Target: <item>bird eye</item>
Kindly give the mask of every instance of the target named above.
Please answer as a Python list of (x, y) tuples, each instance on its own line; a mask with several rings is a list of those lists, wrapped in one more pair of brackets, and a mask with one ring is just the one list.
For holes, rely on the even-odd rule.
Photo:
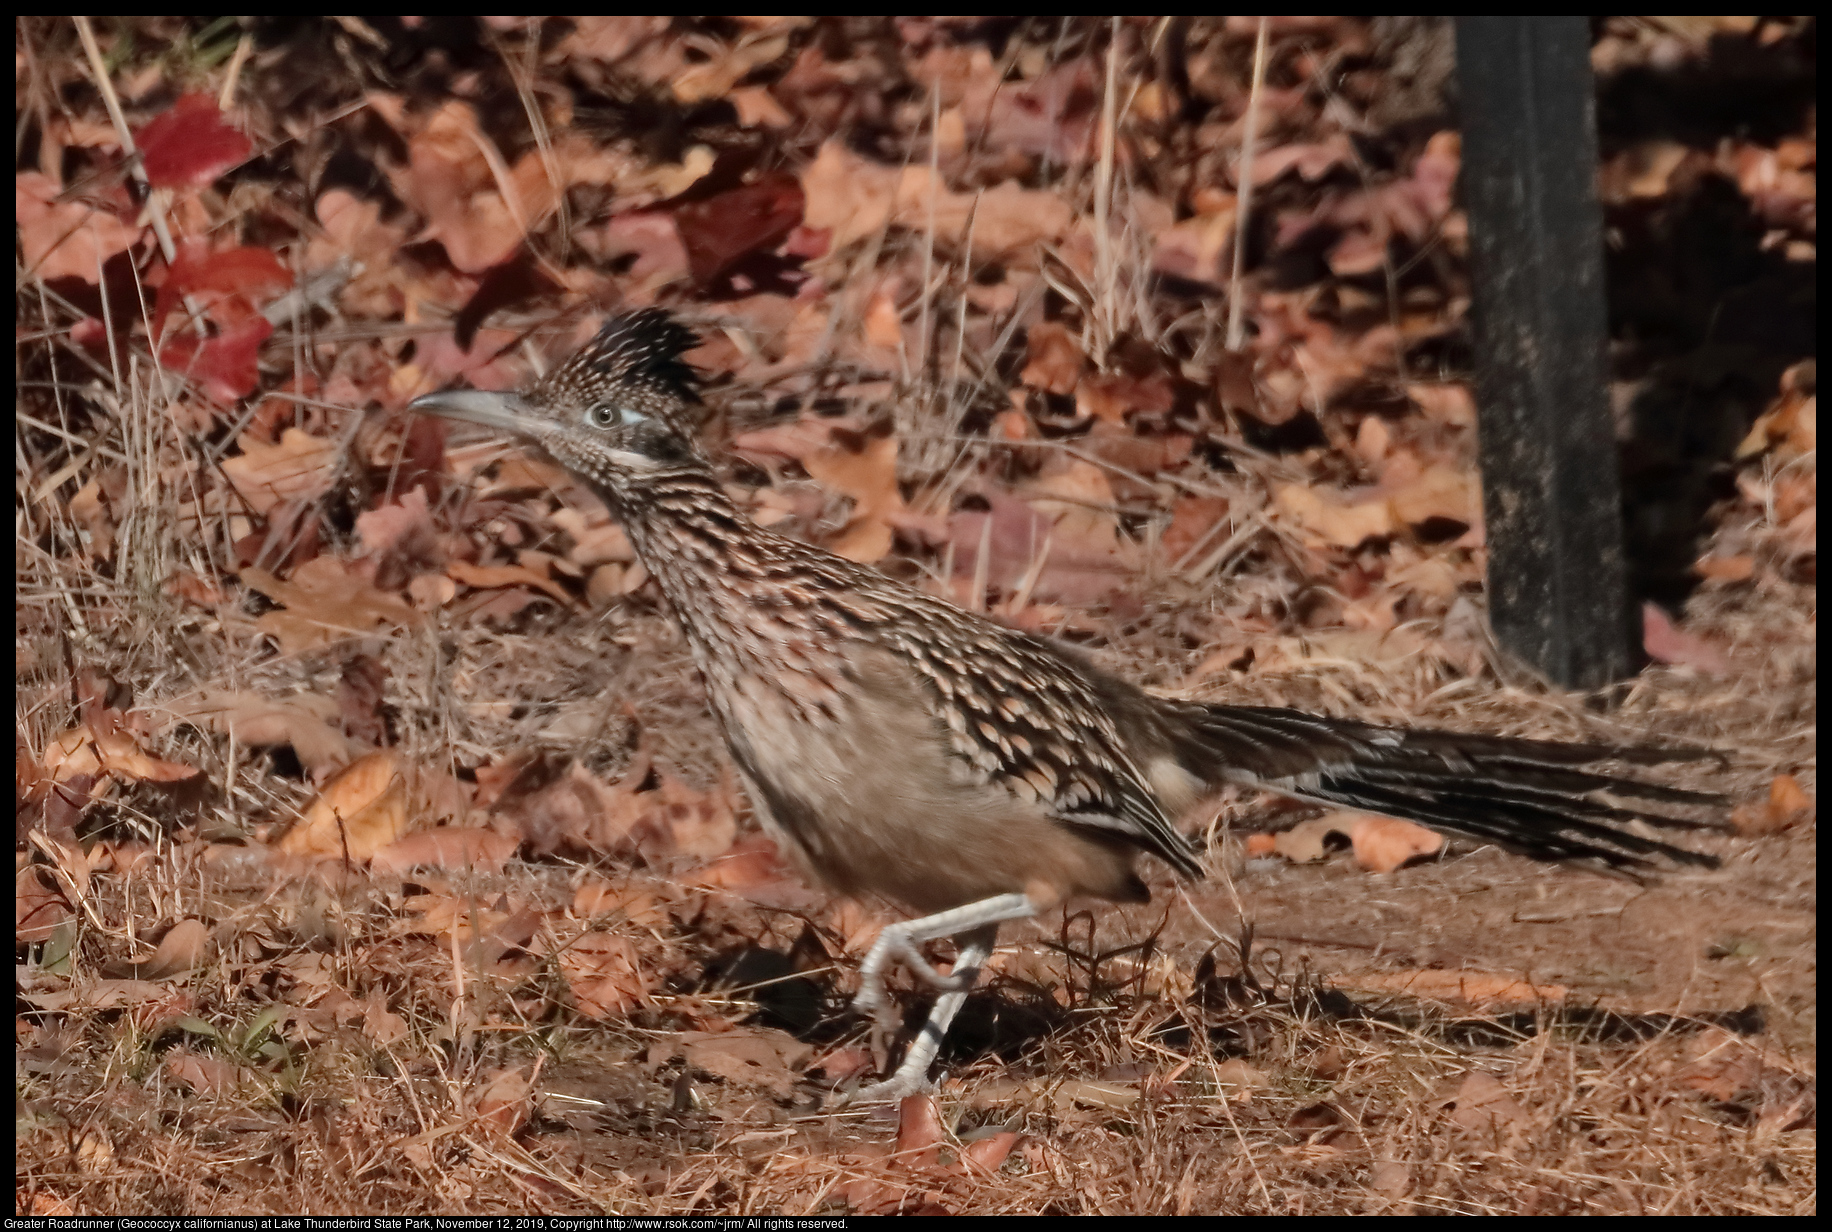
[(607, 404), (601, 404), (591, 407), (586, 414), (587, 423), (594, 427), (606, 429), (618, 426), (624, 418), (617, 407)]

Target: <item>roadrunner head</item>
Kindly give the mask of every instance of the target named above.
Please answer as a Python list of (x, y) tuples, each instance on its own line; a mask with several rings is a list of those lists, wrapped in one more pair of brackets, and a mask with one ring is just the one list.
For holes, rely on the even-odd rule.
[(416, 398), (407, 409), (479, 424), (522, 437), (620, 503), (632, 497), (646, 482), (707, 465), (693, 441), (694, 421), (699, 403), (696, 374), (681, 355), (699, 343), (695, 335), (661, 309), (648, 309), (611, 319), (591, 341), (538, 382), (518, 392), (449, 391)]

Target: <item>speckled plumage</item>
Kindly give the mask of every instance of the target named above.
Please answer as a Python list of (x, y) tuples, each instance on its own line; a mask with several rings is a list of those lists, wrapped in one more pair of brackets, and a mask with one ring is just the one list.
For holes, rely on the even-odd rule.
[[(1703, 824), (1595, 799), (1598, 790), (1664, 803), (1702, 804), (1714, 799), (1576, 767), (1610, 757), (1646, 763), (1696, 755), (1695, 750), (1637, 750), (1376, 727), (1277, 709), (1207, 705), (1154, 698), (1060, 648), (892, 580), (876, 571), (757, 525), (732, 503), (694, 442), (697, 378), (681, 355), (698, 340), (667, 313), (651, 309), (610, 321), (591, 342), (523, 393), (485, 404), (486, 394), (434, 395), (415, 405), (529, 437), (604, 496), (681, 623), (754, 802), (814, 872), (844, 891), (875, 892), (930, 912), (1005, 890), (1136, 898), (1145, 892), (1131, 869), (1132, 854), (1145, 851), (1192, 878), (1201, 865), (1171, 819), (1202, 792), (1230, 781), (1405, 817), (1545, 859), (1579, 859), (1632, 871), (1652, 856), (1708, 865), (1711, 859), (1620, 828), (1625, 820), (1692, 829)], [(1074, 856), (1052, 861), (1052, 844)]]
[[(757, 525), (731, 502), (695, 441), (696, 377), (682, 357), (696, 339), (665, 313), (650, 310), (615, 319), (565, 363), (520, 394), (444, 393), (416, 400), (412, 409), (473, 421), (532, 441), (600, 493), (679, 620), (759, 816), (809, 873), (850, 894), (877, 894), (927, 914), (886, 928), (861, 967), (860, 1009), (883, 1010), (882, 968), (894, 956), (946, 991), (897, 1074), (872, 1092), (885, 1098), (916, 1090), (999, 924), (1080, 894), (1130, 902), (1149, 897), (1133, 861), (1146, 852), (1188, 878), (1201, 875), (1196, 852), (1171, 821), (1202, 794), (1231, 782), (1410, 819), (1542, 859), (1575, 860), (1633, 873), (1656, 857), (1709, 866), (1716, 860), (1639, 834), (1624, 822), (1695, 830), (1712, 824), (1626, 806), (1622, 800), (1697, 807), (1719, 799), (1581, 767), (1605, 759), (1645, 764), (1698, 756), (1699, 750), (1630, 749), (1381, 727), (1272, 708), (1213, 705), (1155, 698), (1060, 648), (892, 580), (879, 572)], [(924, 938), (962, 936), (960, 979), (936, 976), (913, 946)]]

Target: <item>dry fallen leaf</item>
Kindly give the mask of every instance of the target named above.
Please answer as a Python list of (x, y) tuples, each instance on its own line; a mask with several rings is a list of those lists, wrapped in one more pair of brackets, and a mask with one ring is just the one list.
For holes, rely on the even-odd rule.
[(1436, 832), (1411, 822), (1380, 816), (1363, 816), (1350, 832), (1354, 855), (1360, 865), (1376, 873), (1392, 872), (1417, 857), (1434, 854), (1443, 847), (1443, 837)]
[(72, 917), (71, 907), (61, 888), (45, 866), (26, 864), (19, 868), (16, 877), (16, 939), (22, 944), (35, 944), (49, 939), (59, 926)]
[(458, 560), (446, 562), (445, 573), (456, 582), (478, 589), (490, 589), (522, 585), (530, 586), (545, 593), (568, 609), (575, 606), (572, 596), (544, 573), (523, 565), (481, 566)]
[(1381, 488), (1386, 492), (1395, 523), (1416, 527), (1436, 519), (1473, 525), (1477, 519), (1478, 502), (1473, 477), (1449, 466), (1435, 464), (1419, 469), (1415, 464), (1399, 464), (1400, 455), (1383, 470)]
[(1452, 1123), (1463, 1129), (1480, 1132), (1492, 1132), (1526, 1121), (1527, 1114), (1508, 1092), (1500, 1080), (1485, 1071), (1475, 1070), (1468, 1074), (1451, 1099), (1443, 1105)]
[(557, 950), (559, 968), (569, 987), (575, 1008), (594, 1020), (621, 1017), (646, 999), (649, 983), (634, 945), (628, 938), (600, 932), (587, 932)]
[(323, 857), (347, 857), (352, 861), (365, 862), (404, 833), (409, 822), (409, 792), (405, 768), (397, 752), (382, 750), (360, 758), (328, 781), (307, 809), (304, 818), (281, 839), (280, 848), (290, 854)]
[(271, 444), (247, 433), (238, 442), (241, 454), (224, 459), (220, 465), (243, 501), (257, 514), (267, 514), (284, 500), (309, 500), (327, 492), (337, 475), (340, 444), (336, 439), (312, 437), (299, 428), (286, 428), (278, 444)]
[(905, 1097), (899, 1104), (899, 1123), (895, 1149), (898, 1161), (908, 1167), (927, 1168), (935, 1166), (939, 1160), (939, 1147), (945, 1136), (938, 1105), (933, 1095), (916, 1094)]
[(439, 827), (405, 835), (378, 850), (371, 861), (371, 873), (376, 876), (400, 875), (419, 866), (454, 871), (468, 870), (499, 875), (521, 842), (519, 837), (480, 827)]
[(777, 1029), (756, 1027), (720, 1032), (684, 1031), (649, 1054), (653, 1062), (663, 1055), (682, 1055), (691, 1069), (729, 1083), (766, 1090), (781, 1099), (793, 1095), (796, 1077), (812, 1053), (812, 1047)]
[(285, 608), (267, 612), (256, 619), (255, 626), (276, 639), (285, 653), (294, 654), (326, 646), (386, 623), (411, 629), (423, 622), (423, 614), (398, 597), (381, 591), (333, 557), (320, 556), (298, 567), (290, 580), (282, 580), (263, 569), (251, 567), (241, 570), (241, 581)]
[(232, 1063), (200, 1055), (186, 1048), (179, 1048), (168, 1054), (164, 1067), (168, 1076), (185, 1085), (198, 1095), (215, 1095), (233, 1091), (243, 1078), (243, 1070)]
[(1346, 548), (1357, 547), (1366, 540), (1391, 535), (1394, 529), (1393, 512), (1389, 502), (1379, 499), (1367, 499), (1347, 504), (1332, 493), (1326, 493), (1303, 484), (1282, 484), (1275, 490), (1274, 507), (1279, 513), (1308, 533), (1306, 541)]
[(336, 698), (307, 693), (272, 699), (250, 691), (204, 690), (166, 704), (165, 709), (170, 716), (162, 730), (187, 723), (230, 736), (246, 747), (290, 746), (303, 767), (318, 779), (353, 760), (361, 747), (331, 725), (340, 712)]
[(852, 517), (829, 548), (837, 554), (863, 563), (874, 563), (889, 553), (893, 541), (892, 523), (905, 509), (897, 484), (896, 471), (898, 444), (894, 434), (868, 436), (854, 448), (847, 448), (832, 436), (827, 446), (807, 453), (801, 459), (810, 476), (826, 487), (854, 500)]
[(1720, 647), (1703, 637), (1681, 630), (1658, 605), (1650, 602), (1643, 604), (1643, 637), (1645, 653), (1657, 662), (1690, 667), (1705, 675), (1714, 676), (1726, 674), (1730, 668), (1727, 655)]
[(378, 988), (372, 991), (364, 1011), (363, 1024), (363, 1033), (376, 1043), (385, 1046), (405, 1038), (410, 1033), (405, 1018), (388, 1010), (386, 994)]
[(1746, 581), (1754, 575), (1755, 569), (1754, 558), (1746, 553), (1728, 556), (1711, 555), (1700, 558), (1694, 565), (1694, 571), (1709, 583), (1723, 585)]
[(186, 919), (178, 922), (167, 933), (150, 959), (136, 967), (136, 973), (144, 978), (157, 979), (196, 967), (204, 960), (210, 936), (210, 928), (200, 920)]
[(1741, 461), (1773, 449), (1778, 460), (1786, 462), (1813, 452), (1816, 447), (1816, 396), (1789, 393), (1783, 395), (1776, 405), (1759, 417), (1737, 449), (1736, 456)]
[(534, 1077), (540, 1067), (538, 1062), (532, 1066), (505, 1068), (490, 1073), (477, 1095), (473, 1109), (476, 1120), (492, 1132), (507, 1136), (512, 1135), (526, 1123), (533, 1110)]
[[(99, 209), (87, 193), (76, 199), (59, 202), (64, 187), (39, 172), (24, 172), (16, 177), (16, 228), (27, 269), (32, 276), (49, 280), (70, 277), (95, 285), (104, 261), (132, 247), (141, 234), (141, 228), (124, 221), (111, 209)], [(120, 205), (130, 208), (124, 199)]]
[(1396, 992), (1419, 997), (1460, 1002), (1481, 1007), (1564, 1002), (1568, 991), (1564, 985), (1535, 983), (1526, 979), (1492, 972), (1426, 969), (1404, 971), (1357, 973), (1336, 977), (1333, 982), (1343, 987)]
[(132, 734), (115, 723), (108, 723), (109, 730), (93, 731), (90, 724), (80, 725), (51, 738), (42, 757), (43, 768), (51, 773), (54, 782), (67, 782), (79, 776), (94, 776), (97, 780), (92, 794), (105, 790), (100, 776), (110, 776), (120, 781), (177, 782), (199, 774), (198, 768), (154, 758), (141, 749)]
[(1814, 801), (1800, 786), (1793, 775), (1778, 775), (1772, 781), (1768, 796), (1762, 803), (1742, 803), (1733, 810), (1731, 820), (1738, 833), (1749, 837), (1777, 833), (1790, 827), (1810, 814), (1814, 807)]
[(1024, 256), (1039, 245), (1062, 237), (1070, 228), (1074, 215), (1060, 193), (1025, 189), (1011, 180), (977, 193), (955, 193), (926, 165), (909, 164), (900, 168), (876, 162), (851, 151), (842, 140), (828, 139), (803, 174), (807, 228), (830, 231), (834, 253), (893, 224), (926, 231), (931, 228), (943, 243), (959, 244), (972, 222), (974, 251), (986, 258)]
[(1079, 382), (1086, 360), (1078, 344), (1066, 328), (1056, 322), (1043, 322), (1030, 327), (1028, 341), (1028, 361), (1020, 376), (1022, 384), (1056, 395), (1071, 395)]
[(1328, 834), (1339, 834), (1350, 839), (1357, 863), (1377, 873), (1392, 872), (1417, 856), (1433, 854), (1442, 848), (1443, 839), (1436, 832), (1410, 822), (1358, 812), (1338, 811), (1305, 821), (1274, 837), (1273, 849), (1296, 863), (1314, 862), (1325, 855)]

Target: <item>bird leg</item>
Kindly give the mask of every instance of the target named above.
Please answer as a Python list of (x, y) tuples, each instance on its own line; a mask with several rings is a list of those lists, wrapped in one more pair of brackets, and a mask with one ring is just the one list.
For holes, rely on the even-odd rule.
[(964, 938), (951, 977), (936, 977), (955, 987), (938, 998), (929, 1016), (895, 1072), (887, 1080), (859, 1089), (853, 1098), (867, 1101), (898, 1100), (926, 1089), (929, 1067), (938, 1053), (952, 1020), (964, 1003), (981, 966), (991, 953), (997, 929), (997, 925), (990, 925)]
[[(860, 967), (860, 990), (853, 1002), (854, 1010), (871, 1016), (882, 1025), (889, 1006), (883, 983), (884, 969), (893, 957), (901, 959), (917, 976), (943, 993), (897, 1071), (886, 1081), (859, 1091), (856, 1098), (891, 1099), (914, 1093), (926, 1085), (927, 1070), (938, 1051), (946, 1031), (990, 953), (999, 923), (1033, 916), (1039, 908), (1025, 893), (1005, 894), (914, 920), (884, 927)], [(950, 975), (941, 975), (919, 954), (919, 943), (951, 935), (964, 935), (960, 953)]]

